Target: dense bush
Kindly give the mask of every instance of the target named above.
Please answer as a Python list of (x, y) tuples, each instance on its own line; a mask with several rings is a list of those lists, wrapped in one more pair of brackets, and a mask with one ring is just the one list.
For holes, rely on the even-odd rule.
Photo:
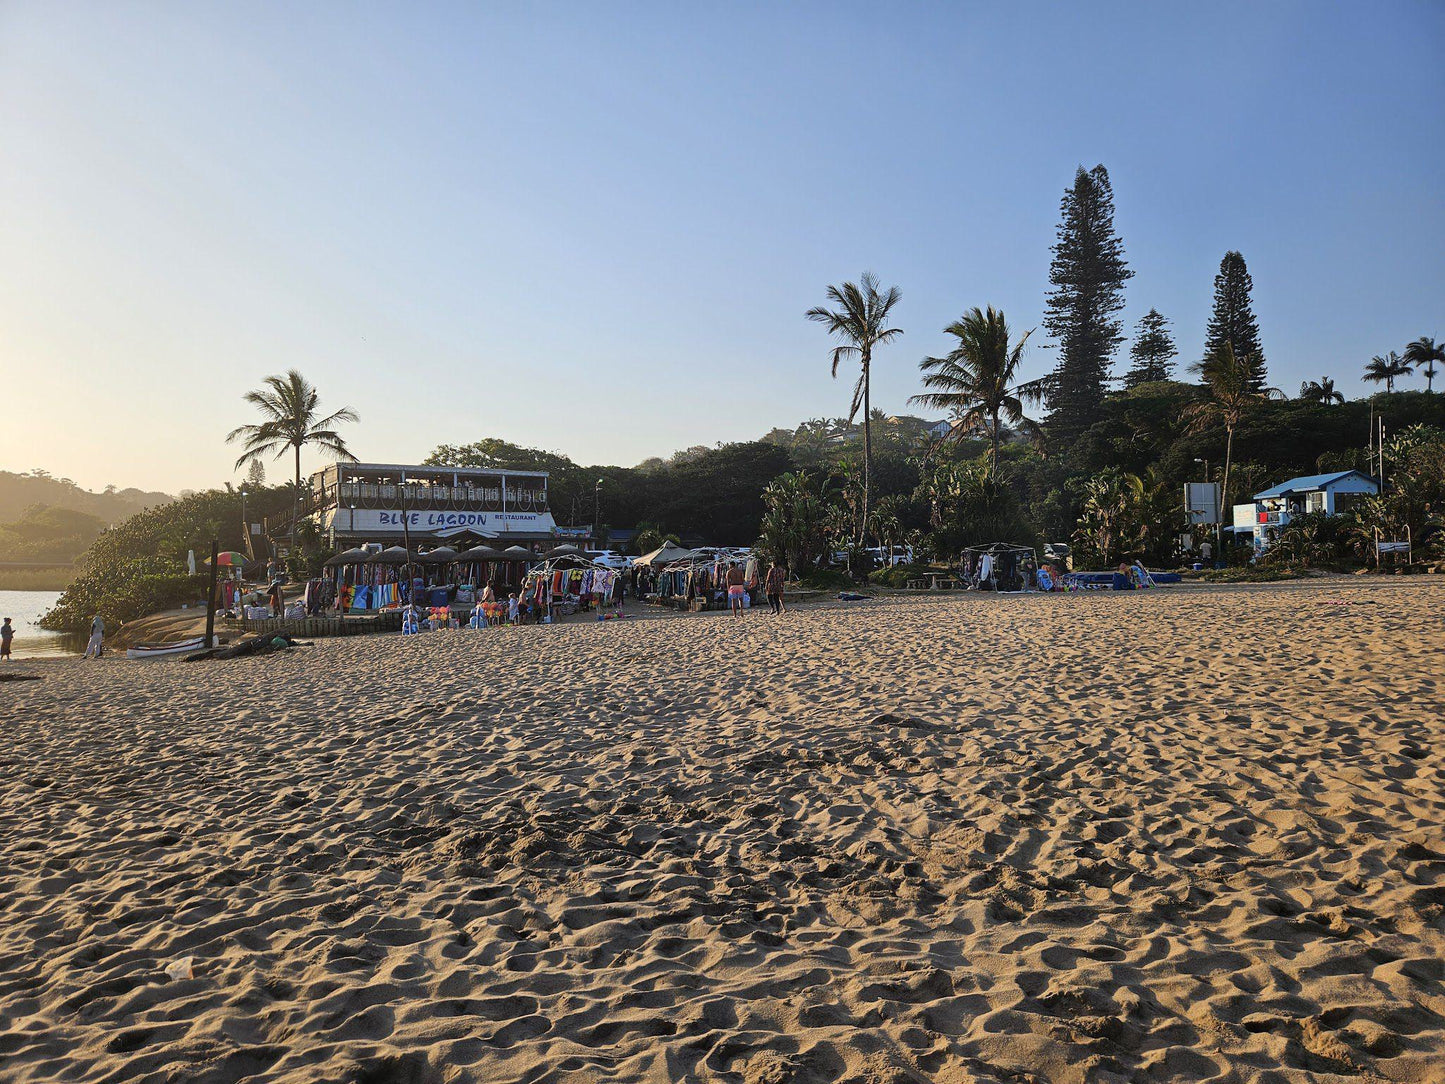
[(845, 572), (833, 569), (820, 569), (813, 569), (800, 579), (800, 586), (808, 590), (822, 590), (829, 591), (854, 589), (858, 586), (853, 579)]
[(940, 571), (937, 567), (922, 563), (896, 565), (890, 568), (882, 568), (870, 573), (869, 581), (890, 588), (904, 588), (909, 580), (919, 579)]
[(87, 628), (92, 618), (99, 613), (111, 628), (159, 610), (172, 608), (183, 603), (204, 601), (208, 576), (175, 572), (172, 565), (163, 558), (149, 557), (109, 565), (104, 573), (92, 569), (71, 583), (53, 609), (45, 615), (42, 623), (45, 627), (60, 630), (75, 630)]
[[(222, 550), (242, 550), (241, 494), (213, 489), (139, 513), (96, 538), (80, 561), (86, 572), (68, 587), (54, 608), (41, 620), (44, 627), (56, 630), (83, 630), (97, 612), (109, 622), (132, 620), (154, 610), (169, 607), (194, 597), (204, 597), (204, 584), (195, 589), (187, 572), (187, 551), (194, 551), (198, 562), (207, 558), (213, 538)], [(291, 487), (277, 487), (251, 492), (247, 509), (250, 520), (281, 516), (290, 510)]]

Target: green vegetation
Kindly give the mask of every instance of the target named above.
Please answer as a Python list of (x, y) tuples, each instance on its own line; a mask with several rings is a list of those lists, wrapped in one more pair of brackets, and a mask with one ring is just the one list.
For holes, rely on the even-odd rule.
[[(113, 625), (140, 617), (156, 610), (204, 599), (205, 577), (191, 577), (187, 571), (187, 551), (194, 551), (199, 562), (208, 557), (211, 539), (216, 539), (223, 550), (244, 550), (240, 493), (212, 489), (135, 515), (118, 526), (99, 534), (82, 559), (83, 573), (70, 584), (56, 605), (40, 623), (53, 630), (85, 629), (97, 612)], [(292, 503), (292, 486), (282, 486), (248, 493), (248, 512), (256, 517), (283, 513)]]
[(813, 569), (801, 578), (799, 582), (800, 587), (806, 590), (835, 591), (848, 589), (856, 587), (856, 583), (853, 578), (846, 573), (833, 569)]
[(1234, 250), (1225, 254), (1214, 282), (1213, 308), (1207, 328), (1203, 365), (1222, 355), (1226, 349), (1248, 366), (1247, 390), (1256, 393), (1266, 391), (1266, 363), (1251, 297), (1253, 283), (1242, 254)]
[(1077, 169), (1073, 186), (1065, 192), (1049, 276), (1050, 286), (1044, 325), (1060, 346), (1059, 364), (1046, 383), (1050, 426), (1058, 433), (1073, 435), (1097, 421), (1102, 413), (1112, 356), (1123, 339), (1122, 323), (1116, 317), (1124, 306), (1124, 283), (1134, 275), (1126, 263), (1122, 242), (1115, 232), (1113, 194), (1107, 169), (1100, 163), (1091, 170)]
[(1386, 355), (1373, 357), (1364, 367), (1363, 379), (1370, 382), (1386, 384), (1386, 393), (1393, 393), (1395, 379), (1411, 375), (1412, 365), (1394, 351), (1389, 351)]
[(1172, 379), (1174, 367), (1171, 360), (1177, 355), (1177, 349), (1168, 328), (1169, 323), (1156, 309), (1152, 308), (1136, 325), (1136, 335), (1129, 354), (1135, 365), (1123, 376), (1123, 386), (1128, 389), (1144, 384)]
[(72, 565), (106, 526), (97, 516), (76, 510), (36, 505), (28, 509), (15, 521), (0, 526), (0, 561), (22, 563), (51, 563), (61, 566)]
[(902, 564), (875, 570), (869, 575), (869, 581), (880, 586), (896, 589), (904, 588), (909, 581), (926, 577), (931, 574), (948, 575), (948, 570), (944, 567), (917, 562), (909, 564)]
[[(889, 323), (900, 294), (871, 275), (827, 290), (828, 304), (805, 313), (836, 337), (831, 369), (855, 359), (860, 366), (846, 415), (773, 430), (756, 441), (693, 447), (631, 467), (581, 465), (559, 454), (490, 438), (436, 447), (427, 464), (548, 471), (551, 509), (561, 524), (638, 525), (634, 550), (652, 550), (664, 540), (751, 545), (813, 582), (838, 587), (840, 574), (819, 569), (840, 551), (860, 576), (867, 544), (910, 545), (920, 566), (881, 572), (876, 583), (907, 579), (926, 561), (951, 561), (968, 545), (995, 542), (1071, 542), (1081, 568), (1137, 559), (1165, 568), (1179, 561), (1184, 481), (1219, 481), (1227, 519), (1232, 503), (1286, 477), (1377, 466), (1369, 446), (1379, 418), (1387, 423), (1386, 490), (1337, 517), (1300, 516), (1286, 528), (1262, 568), (1229, 571), (1212, 579), (1282, 578), (1310, 568), (1355, 567), (1373, 556), (1376, 533), (1393, 541), (1411, 534), (1421, 559), (1440, 554), (1445, 536), (1445, 397), (1433, 394), (1435, 367), (1445, 354), (1430, 336), (1375, 358), (1365, 367), (1384, 392), (1347, 402), (1329, 375), (1302, 383), (1298, 400), (1269, 387), (1247, 263), (1239, 252), (1226, 252), (1216, 276), (1204, 358), (1188, 368), (1201, 382), (1172, 380), (1177, 349), (1167, 320), (1153, 308), (1139, 322), (1119, 390), (1111, 390), (1113, 358), (1123, 340), (1124, 287), (1133, 276), (1114, 228), (1113, 192), (1107, 169), (1079, 169), (1064, 195), (1046, 295), (1045, 326), (1059, 348), (1058, 364), (1040, 380), (1019, 382), (1027, 333), (1015, 341), (1001, 312), (974, 306), (946, 330), (958, 343), (945, 357), (922, 359), (923, 391), (913, 401), (948, 414), (944, 423), (872, 410), (871, 378), (876, 349), (903, 334)], [(239, 495), (212, 491), (134, 516), (96, 538), (82, 560), (85, 570), (46, 621), (59, 629), (83, 625), (95, 610), (120, 621), (195, 592), (182, 573), (186, 548), (203, 552), (211, 536), (240, 549)], [(264, 420), (232, 431), (253, 471), (254, 518), (295, 509), (300, 490), (299, 449), (310, 443), (350, 456), (334, 425), (356, 418), (347, 408), (320, 418), (317, 391), (293, 370), (247, 396)], [(74, 484), (35, 473), (0, 476), (0, 523), (7, 494), (44, 485), (72, 502), (44, 501), (54, 508), (76, 508)], [(295, 576), (313, 572), (327, 553), (317, 533), (299, 523), (290, 562)], [(290, 450), (297, 457), (294, 485), (265, 489), (258, 458)], [(37, 510), (32, 523), (0, 538), (19, 539), (44, 519), (58, 553), (85, 533)], [(1418, 367), (1427, 390), (1395, 390)], [(1041, 426), (1023, 408), (1037, 398), (1049, 409)], [(1249, 555), (1235, 549), (1220, 556), (1242, 563)]]
[(832, 376), (836, 379), (840, 361), (856, 358), (860, 366), (860, 377), (855, 387), (847, 420), (850, 425), (861, 409), (864, 443), (859, 545), (869, 519), (872, 478), (871, 371), (873, 351), (902, 335), (901, 329), (886, 327), (892, 310), (902, 296), (896, 285), (880, 293), (877, 277), (867, 271), (860, 278), (861, 286), (846, 281), (841, 288), (830, 285), (827, 289), (828, 300), (835, 308), (816, 307), (805, 313), (808, 319), (825, 324), (830, 334), (844, 342), (832, 351)]
[(976, 307), (943, 330), (957, 339), (959, 344), (943, 358), (927, 357), (920, 363), (926, 392), (912, 397), (910, 402), (946, 412), (953, 423), (952, 434), (956, 441), (968, 433), (983, 432), (990, 443), (990, 471), (996, 473), (1004, 420), (1015, 430), (1037, 436), (1040, 427), (1024, 413), (1024, 399), (1039, 400), (1043, 395), (1041, 382), (1019, 385), (1016, 379), (1030, 331), (1011, 344), (1009, 327), (1003, 314), (990, 306), (986, 312)]

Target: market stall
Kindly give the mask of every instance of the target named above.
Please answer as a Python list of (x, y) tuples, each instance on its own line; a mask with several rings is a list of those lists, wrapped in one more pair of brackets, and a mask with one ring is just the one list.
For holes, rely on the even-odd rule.
[(482, 544), (458, 554), (455, 563), (458, 585), (457, 602), (470, 604), (480, 596), (487, 583), (499, 584), (504, 583), (503, 570), (510, 566), (502, 551), (488, 545)]
[(971, 589), (1012, 593), (1031, 589), (1038, 565), (1036, 551), (1031, 547), (1012, 543), (999, 542), (988, 545), (971, 547), (963, 550), (960, 573), (965, 584)]
[(521, 601), (549, 620), (583, 610), (611, 608), (614, 604), (621, 573), (590, 561), (578, 553), (563, 553), (548, 558), (527, 573), (520, 594)]
[(748, 590), (748, 605), (760, 583), (759, 565), (756, 558), (750, 557), (743, 561), (735, 555), (723, 550), (704, 547), (684, 552), (683, 556), (665, 565), (658, 571), (652, 597), (661, 604), (681, 608), (709, 608), (726, 606), (726, 575), (734, 564), (743, 564), (744, 583)]

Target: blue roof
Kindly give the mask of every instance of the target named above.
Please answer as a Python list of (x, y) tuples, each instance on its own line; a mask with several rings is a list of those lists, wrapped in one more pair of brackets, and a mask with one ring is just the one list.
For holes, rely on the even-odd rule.
[(1357, 470), (1350, 469), (1331, 473), (1297, 477), (1278, 484), (1254, 495), (1253, 500), (1284, 496), (1290, 494), (1324, 489), (1333, 483), (1353, 475), (1372, 481), (1368, 476)]

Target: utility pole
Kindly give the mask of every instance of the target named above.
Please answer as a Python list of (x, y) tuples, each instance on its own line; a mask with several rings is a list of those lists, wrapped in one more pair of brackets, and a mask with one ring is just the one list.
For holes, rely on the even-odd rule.
[(402, 518), (404, 545), (407, 555), (407, 605), (415, 606), (416, 599), (412, 597), (415, 587), (412, 560), (412, 552), (409, 539), (409, 514), (407, 509), (405, 489), (406, 483), (404, 471), (401, 475), (401, 484), (398, 491)]

